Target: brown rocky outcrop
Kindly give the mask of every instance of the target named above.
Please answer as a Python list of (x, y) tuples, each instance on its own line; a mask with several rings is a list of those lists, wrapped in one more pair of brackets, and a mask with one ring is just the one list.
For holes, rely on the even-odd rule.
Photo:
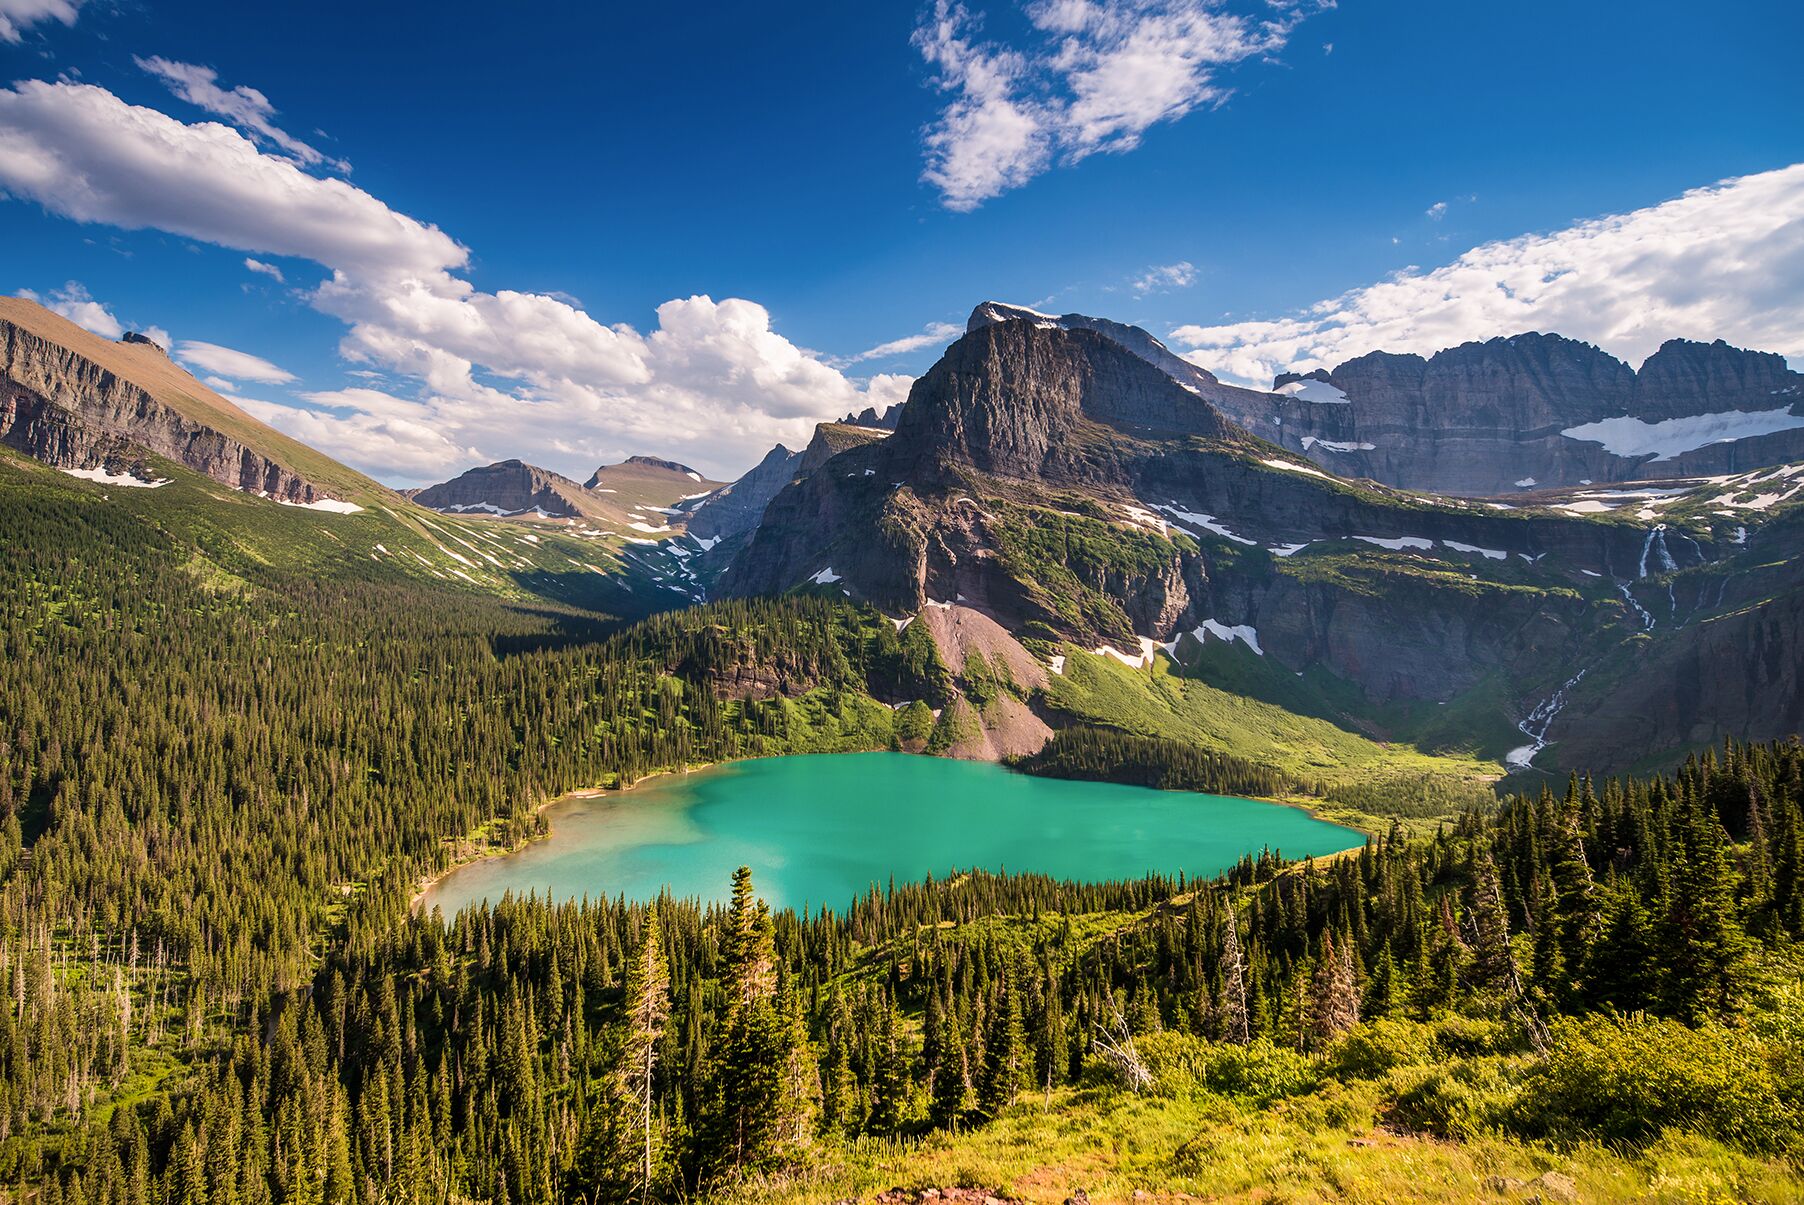
[(277, 449), (302, 449), (197, 382), (167, 359), (159, 347), (142, 338), (127, 346), (103, 340), (26, 300), (0, 298), (0, 442), (61, 469), (87, 469), (156, 454), (232, 488), (301, 504), (332, 497), (324, 487), (302, 475)]
[(577, 482), (547, 469), (512, 459), (471, 469), (451, 480), (412, 493), (413, 501), (438, 511), (516, 514), (538, 511), (552, 517), (574, 517), (586, 515), (596, 509), (595, 500)]

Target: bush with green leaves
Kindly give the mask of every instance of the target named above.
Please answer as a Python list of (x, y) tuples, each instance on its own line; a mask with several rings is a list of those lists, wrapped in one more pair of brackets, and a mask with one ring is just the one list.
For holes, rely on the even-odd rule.
[(1583, 1136), (1611, 1142), (1643, 1142), (1670, 1128), (1701, 1132), (1733, 1146), (1758, 1153), (1800, 1150), (1803, 1085), (1783, 1071), (1787, 1053), (1750, 1030), (1709, 1021), (1694, 1028), (1671, 1018), (1599, 1015), (1556, 1023), (1550, 1057), (1528, 1077), (1513, 1123), (1523, 1132), (1565, 1138)]
[(1152, 1073), (1157, 1089), (1175, 1095), (1210, 1093), (1260, 1103), (1311, 1093), (1322, 1083), (1320, 1062), (1295, 1050), (1262, 1040), (1246, 1046), (1214, 1042), (1170, 1030), (1138, 1037), (1137, 1050)]

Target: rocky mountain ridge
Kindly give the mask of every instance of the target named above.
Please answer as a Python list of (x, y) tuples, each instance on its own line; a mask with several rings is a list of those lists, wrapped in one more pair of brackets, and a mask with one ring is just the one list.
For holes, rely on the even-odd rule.
[(601, 511), (597, 500), (585, 487), (553, 471), (512, 459), (470, 469), (446, 482), (406, 493), (416, 502), (431, 509), (455, 513), (483, 513), (508, 516), (533, 513), (548, 518), (588, 517)]
[(1661, 512), (1684, 488), (1530, 506), (1439, 498), (1337, 479), (1233, 423), (1213, 405), (1107, 335), (1032, 317), (980, 323), (914, 385), (894, 436), (846, 450), (778, 490), (721, 581), (725, 592), (746, 595), (819, 588), (869, 601), (903, 621), (947, 605), (973, 610), (1040, 650), (1095, 649), (1136, 664), (1216, 641), (1241, 639), (1274, 669), (1312, 676), (1331, 697), (1364, 699), (1357, 711), (1484, 699), (1526, 724), (1525, 764), (1550, 741), (1570, 666), (1600, 665), (1649, 631), (1702, 626), (1721, 598), (1655, 619), (1656, 592), (1667, 579), (1706, 578), (1745, 550), (1751, 491), (1665, 523)]
[(194, 470), (229, 488), (300, 505), (338, 504), (349, 494), (393, 497), (384, 487), (329, 460), (262, 423), (176, 366), (158, 345), (141, 336), (112, 343), (27, 300), (0, 297), (0, 442), (59, 469), (151, 477), (145, 457), (159, 457)]
[(1056, 317), (988, 301), (973, 310), (967, 329), (1006, 319), (1103, 333), (1207, 400), (1244, 428), (1307, 458), (1336, 475), (1457, 496), (1496, 496), (1533, 488), (1740, 472), (1804, 458), (1804, 375), (1790, 371), (1782, 356), (1714, 343), (1669, 340), (1637, 370), (1591, 345), (1554, 334), (1530, 333), (1461, 345), (1427, 357), (1374, 352), (1328, 370), (1279, 374), (1270, 392), (1230, 386), (1175, 354), (1143, 329), (1076, 313)]

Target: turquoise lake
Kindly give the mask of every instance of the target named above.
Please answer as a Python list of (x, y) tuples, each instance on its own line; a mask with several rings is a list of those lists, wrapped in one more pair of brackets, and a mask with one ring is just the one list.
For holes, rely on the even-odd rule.
[(842, 908), (872, 885), (944, 877), (955, 868), (1036, 872), (1071, 880), (1125, 879), (1155, 872), (1209, 878), (1265, 847), (1289, 857), (1319, 856), (1358, 846), (1363, 835), (1290, 807), (1239, 798), (1027, 776), (988, 764), (895, 753), (779, 756), (653, 779), (627, 792), (563, 799), (546, 811), (553, 834), (516, 852), (459, 868), (427, 891), (422, 905), (452, 914), (470, 903), (532, 892), (557, 898), (653, 898), (666, 886), (676, 895), (724, 900), (732, 870), (749, 864), (759, 894), (775, 907)]

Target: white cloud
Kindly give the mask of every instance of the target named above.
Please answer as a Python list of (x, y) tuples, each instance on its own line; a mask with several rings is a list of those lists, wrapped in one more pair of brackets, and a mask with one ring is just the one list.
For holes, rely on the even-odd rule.
[(234, 399), (245, 411), (314, 447), (354, 465), (418, 481), (430, 481), (483, 461), (483, 454), (473, 447), (460, 447), (429, 422), (430, 411), (421, 411), (417, 404), (360, 388), (304, 396), (319, 409), (250, 399)]
[(264, 359), (251, 354), (208, 342), (188, 340), (178, 344), (172, 352), (182, 363), (233, 381), (249, 381), (271, 384), (284, 384), (297, 380), (293, 374)]
[(0, 91), (0, 190), (77, 221), (135, 229), (153, 228), (246, 252), (292, 256), (362, 273), (425, 274), (461, 267), (469, 253), (436, 228), (416, 221), (341, 180), (312, 177), (284, 158), (264, 154), (241, 133), (217, 123), (184, 124), (157, 111), (127, 104), (103, 88), (70, 82), (23, 81)]
[(57, 20), (67, 27), (74, 24), (82, 0), (0, 0), (0, 43), (18, 44), (26, 28), (46, 20)]
[(891, 358), (932, 347), (942, 347), (964, 334), (964, 326), (942, 322), (932, 322), (919, 332), (882, 343), (836, 362), (840, 364), (852, 364), (866, 361)]
[(70, 281), (47, 297), (42, 297), (30, 289), (19, 290), (18, 296), (40, 303), (46, 308), (85, 329), (106, 339), (117, 340), (123, 336), (126, 328), (105, 305), (94, 300), (79, 282)]
[(1285, 317), (1217, 325), (1182, 325), (1170, 335), (1194, 362), (1230, 377), (1267, 384), (1276, 371), (1331, 367), (1372, 350), (1426, 354), (1467, 341), (1539, 329), (1589, 341), (1637, 365), (1667, 338), (1725, 339), (1738, 345), (1804, 359), (1804, 163), (1692, 190), (1660, 205), (1582, 222), (1550, 234), (1533, 234), (1477, 246), (1446, 266), (1425, 271), (1413, 268)]
[(723, 475), (740, 471), (774, 442), (806, 440), (813, 423), (897, 392), (891, 380), (858, 385), (774, 331), (768, 311), (753, 301), (696, 296), (660, 305), (654, 331), (601, 323), (566, 299), (508, 290), (484, 293), (457, 275), (469, 253), (441, 230), (402, 214), (343, 180), (316, 178), (222, 124), (185, 124), (89, 85), (27, 81), (0, 92), (0, 190), (66, 217), (135, 229), (154, 228), (257, 255), (293, 256), (322, 264), (331, 275), (309, 298), (315, 307), (349, 325), (339, 351), (358, 367), (412, 378), (418, 397), (353, 389), (299, 406), (263, 402), (272, 422), (376, 472), (413, 473), (514, 454), (585, 476), (598, 460), (642, 452), (670, 455)]
[(279, 283), (285, 283), (285, 277), (281, 269), (276, 265), (252, 258), (245, 258), (244, 267), (251, 272), (267, 276)]
[(1167, 291), (1187, 288), (1194, 284), (1198, 272), (1189, 261), (1181, 261), (1174, 264), (1150, 267), (1133, 282), (1133, 289), (1138, 294)]
[(1449, 206), (1447, 201), (1438, 201), (1431, 205), (1425, 212), (1425, 216), (1434, 221), (1439, 221), (1446, 215)]
[(251, 132), (254, 137), (283, 151), (298, 164), (309, 167), (326, 165), (348, 173), (350, 164), (326, 156), (314, 148), (288, 134), (274, 124), (275, 108), (265, 95), (256, 89), (242, 85), (227, 90), (219, 86), (217, 73), (213, 68), (155, 57), (135, 57), (134, 61), (141, 69), (157, 77), (180, 99), (224, 118), (240, 128)]
[(916, 30), (912, 41), (934, 72), (934, 84), (951, 98), (924, 138), (927, 162), (922, 178), (939, 190), (947, 208), (964, 212), (1025, 183), (1057, 162), (1074, 163), (1094, 153), (1131, 151), (1151, 126), (1177, 120), (1199, 107), (1221, 103), (1229, 93), (1216, 75), (1221, 68), (1280, 50), (1297, 24), (1324, 4), (1271, 3), (1262, 18), (1230, 12), (1217, 0), (1034, 0), (1025, 7), (1037, 44), (1024, 50), (977, 41), (977, 19), (956, 0), (939, 0)]

